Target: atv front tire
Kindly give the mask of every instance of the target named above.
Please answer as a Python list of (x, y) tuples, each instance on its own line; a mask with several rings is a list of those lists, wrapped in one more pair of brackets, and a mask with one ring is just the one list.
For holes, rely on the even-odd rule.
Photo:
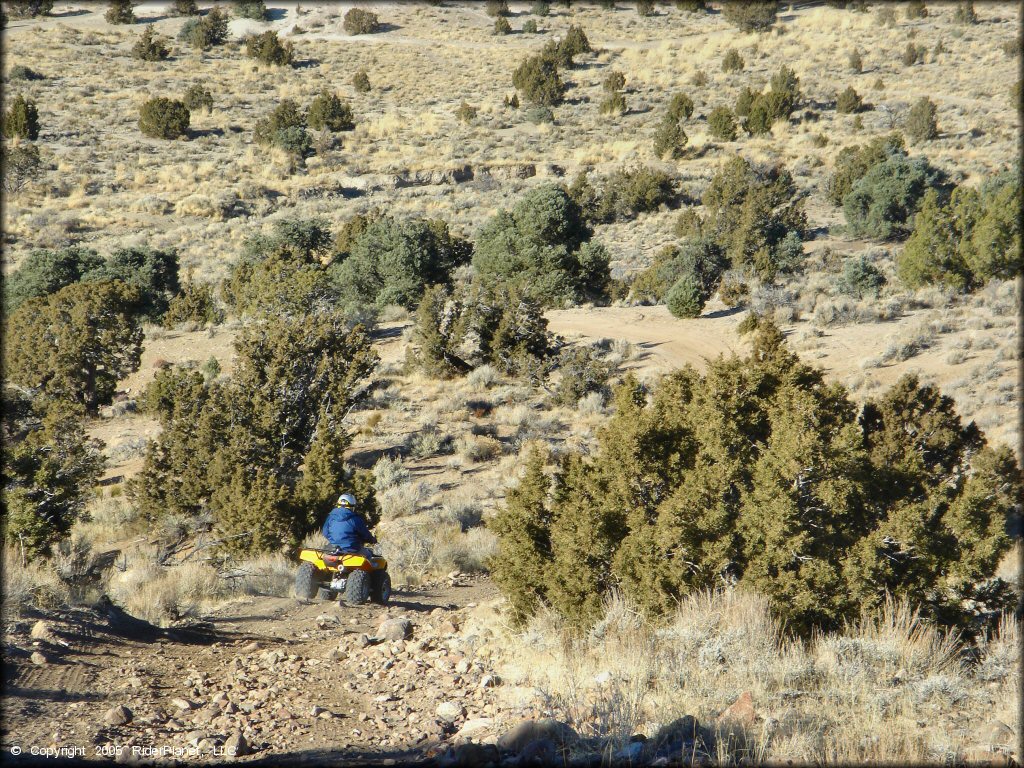
[(316, 575), (317, 568), (311, 563), (307, 562), (302, 562), (296, 573), (294, 586), (295, 596), (301, 599), (311, 599), (317, 594), (318, 586)]
[(371, 587), (370, 594), (370, 599), (375, 603), (382, 605), (387, 605), (390, 599), (392, 589), (390, 576), (387, 571), (376, 571), (371, 576), (370, 583)]
[(347, 604), (352, 605), (362, 605), (369, 599), (371, 586), (370, 581), (370, 574), (365, 571), (360, 570), (356, 570), (348, 574), (345, 588), (344, 599)]

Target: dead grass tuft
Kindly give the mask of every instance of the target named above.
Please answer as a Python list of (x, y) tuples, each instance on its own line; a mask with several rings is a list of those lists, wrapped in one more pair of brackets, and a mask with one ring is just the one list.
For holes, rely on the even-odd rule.
[(26, 609), (53, 609), (65, 604), (70, 600), (69, 588), (59, 578), (53, 568), (46, 563), (27, 558), (16, 548), (8, 545), (4, 548), (2, 568), (2, 614), (0, 618), (5, 624), (18, 616)]
[[(819, 635), (806, 642), (789, 639), (761, 596), (736, 589), (694, 594), (682, 601), (675, 614), (661, 624), (650, 623), (619, 595), (608, 599), (603, 620), (584, 638), (569, 633), (557, 617), (543, 610), (522, 630), (504, 630), (499, 670), (517, 690), (534, 685), (558, 716), (564, 717), (582, 733), (601, 740), (609, 754), (637, 731), (652, 738), (660, 726), (687, 714), (698, 718), (709, 757), (720, 763), (744, 760), (757, 763), (886, 762), (913, 763), (956, 760), (975, 748), (973, 732), (996, 716), (1017, 730), (1019, 622), (1005, 615), (996, 634), (980, 644), (976, 663), (968, 663), (958, 639), (923, 621), (905, 602), (891, 601), (841, 632)], [(716, 726), (716, 717), (743, 691), (751, 691), (758, 718), (753, 725), (731, 735)]]

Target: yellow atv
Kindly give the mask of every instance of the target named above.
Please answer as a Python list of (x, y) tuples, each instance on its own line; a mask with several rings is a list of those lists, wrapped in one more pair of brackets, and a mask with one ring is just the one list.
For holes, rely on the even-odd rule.
[(389, 602), (391, 594), (391, 580), (387, 570), (387, 560), (375, 553), (371, 559), (358, 554), (312, 549), (302, 549), (299, 554), (300, 563), (295, 580), (295, 592), (297, 597), (307, 599), (318, 598), (326, 600), (334, 600), (341, 594), (345, 603), (352, 605), (361, 605), (370, 600), (383, 606)]

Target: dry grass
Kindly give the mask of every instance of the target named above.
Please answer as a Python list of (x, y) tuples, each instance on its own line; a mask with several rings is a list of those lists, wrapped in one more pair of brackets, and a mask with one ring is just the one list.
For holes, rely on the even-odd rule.
[(49, 564), (28, 558), (17, 548), (9, 545), (4, 547), (2, 567), (2, 613), (0, 619), (4, 624), (19, 616), (22, 610), (27, 608), (46, 609), (54, 608), (67, 603), (71, 596), (68, 586), (59, 579), (55, 571)]
[(470, 573), (483, 571), (486, 560), (496, 549), (496, 540), (491, 532), (481, 527), (471, 528), (464, 533), (461, 525), (448, 519), (442, 514), (427, 514), (416, 518), (387, 521), (377, 527), (383, 554), (387, 559), (394, 583), (419, 584), (434, 576), (454, 570)]
[(209, 612), (219, 605), (244, 595), (253, 595), (285, 597), (290, 596), (296, 565), (280, 554), (265, 554), (230, 563), (228, 570), (219, 570), (208, 562), (191, 561), (164, 567), (146, 558), (129, 559), (128, 567), (114, 572), (106, 588), (111, 599), (131, 614), (159, 625)]
[[(601, 739), (612, 752), (638, 731), (653, 737), (659, 726), (684, 715), (695, 715), (704, 728), (710, 754), (719, 762), (744, 758), (757, 763), (944, 762), (963, 759), (979, 747), (978, 728), (997, 719), (1019, 732), (1018, 695), (1020, 673), (1017, 657), (1020, 630), (1016, 619), (1005, 615), (996, 634), (981, 644), (977, 660), (969, 663), (957, 639), (920, 620), (904, 603), (893, 602), (840, 633), (821, 635), (805, 643), (786, 638), (762, 596), (731, 590), (690, 596), (664, 624), (649, 624), (624, 600), (614, 595), (607, 601), (605, 617), (586, 637), (573, 639), (555, 615), (542, 612), (524, 631), (503, 631), (500, 670), (514, 691), (525, 685), (540, 689), (556, 713), (573, 724), (584, 735)], [(741, 740), (729, 743), (715, 736), (715, 718), (743, 691), (751, 691), (758, 719)]]

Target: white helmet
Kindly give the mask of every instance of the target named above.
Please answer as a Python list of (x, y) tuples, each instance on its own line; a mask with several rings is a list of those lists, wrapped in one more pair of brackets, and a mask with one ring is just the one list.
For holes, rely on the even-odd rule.
[(352, 509), (356, 508), (356, 499), (352, 494), (344, 493), (339, 496), (336, 504), (340, 507), (346, 507)]

